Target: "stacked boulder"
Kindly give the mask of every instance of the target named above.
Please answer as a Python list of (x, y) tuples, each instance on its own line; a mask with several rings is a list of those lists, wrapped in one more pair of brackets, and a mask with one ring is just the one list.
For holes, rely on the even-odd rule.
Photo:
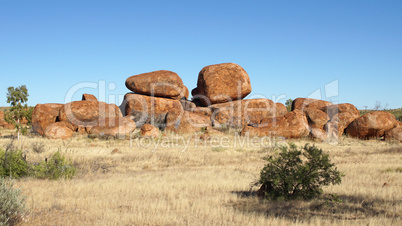
[(32, 117), (32, 125), (33, 131), (48, 138), (57, 139), (57, 138), (66, 139), (72, 137), (74, 133), (104, 135), (112, 136), (125, 135), (129, 135), (136, 127), (134, 121), (128, 117), (123, 117), (121, 111), (116, 105), (98, 101), (95, 96), (88, 94), (83, 94), (83, 100), (71, 102), (66, 104), (39, 104), (35, 106)]

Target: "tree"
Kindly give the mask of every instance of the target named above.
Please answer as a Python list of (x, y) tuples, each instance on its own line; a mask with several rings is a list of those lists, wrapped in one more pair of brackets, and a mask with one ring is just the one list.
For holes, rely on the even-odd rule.
[(12, 87), (8, 87), (7, 98), (7, 103), (9, 103), (11, 107), (5, 115), (5, 120), (9, 123), (14, 124), (17, 130), (18, 136), (18, 140), (19, 138), (19, 133), (21, 129), (26, 129), (26, 128), (22, 126), (21, 121), (23, 118), (28, 119), (26, 118), (31, 118), (30, 114), (32, 114), (32, 110), (29, 109), (27, 105), (28, 97), (29, 96), (28, 91), (25, 85), (23, 85), (16, 88)]
[(293, 100), (291, 99), (287, 99), (289, 100), (286, 100), (285, 104), (289, 113), (291, 110)]

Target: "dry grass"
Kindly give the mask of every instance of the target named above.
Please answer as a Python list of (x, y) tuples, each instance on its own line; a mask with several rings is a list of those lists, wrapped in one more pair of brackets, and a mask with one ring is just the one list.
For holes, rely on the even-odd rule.
[[(333, 203), (327, 199), (310, 201), (296, 201), (288, 202), (259, 200), (255, 195), (256, 188), (249, 189), (264, 165), (262, 158), (275, 149), (268, 147), (238, 147), (235, 135), (227, 135), (221, 147), (213, 140), (205, 143), (193, 135), (187, 135), (183, 141), (167, 133), (165, 136), (151, 142), (162, 142), (173, 147), (138, 147), (136, 142), (148, 145), (144, 140), (135, 140), (130, 148), (130, 140), (95, 140), (80, 136), (67, 140), (52, 140), (36, 137), (25, 137), (17, 144), (27, 153), (28, 161), (35, 162), (40, 161), (59, 150), (72, 160), (79, 170), (74, 179), (53, 181), (25, 178), (16, 183), (27, 197), (27, 205), (30, 210), (24, 225), (196, 225), (331, 225), (401, 225), (402, 205), (402, 186), (401, 167), (402, 159), (401, 144), (372, 140), (366, 142), (343, 137), (339, 144), (316, 143), (317, 146), (329, 152), (338, 169), (346, 174), (341, 185), (325, 188), (325, 194), (337, 193), (343, 203)], [(35, 152), (31, 146), (36, 142), (41, 142), (46, 146), (42, 152)], [(4, 147), (11, 139), (3, 137), (0, 141), (0, 147)], [(310, 140), (294, 140), (299, 147)], [(190, 142), (187, 149), (183, 151), (188, 139)]]

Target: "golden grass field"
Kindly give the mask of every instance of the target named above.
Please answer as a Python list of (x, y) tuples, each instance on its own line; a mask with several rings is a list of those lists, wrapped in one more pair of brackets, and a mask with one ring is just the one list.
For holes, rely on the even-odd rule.
[[(374, 140), (364, 141), (342, 137), (337, 145), (320, 142), (314, 144), (330, 153), (331, 159), (345, 175), (340, 185), (324, 188), (325, 194), (336, 193), (343, 202), (336, 204), (324, 200), (302, 201), (270, 201), (258, 199), (255, 194), (257, 187), (251, 188), (251, 184), (257, 179), (264, 164), (263, 157), (274, 152), (274, 148), (268, 146), (268, 141), (263, 148), (258, 139), (241, 146), (234, 133), (229, 132), (226, 134), (213, 136), (213, 141), (200, 141), (197, 135), (186, 135), (183, 141), (168, 133), (153, 142), (161, 142), (160, 146), (155, 149), (143, 139), (125, 140), (113, 140), (91, 139), (84, 136), (78, 136), (68, 140), (51, 140), (39, 137), (24, 137), (14, 144), (24, 149), (30, 162), (39, 162), (59, 150), (74, 162), (78, 169), (76, 176), (70, 180), (42, 180), (27, 178), (16, 181), (15, 186), (20, 188), (26, 197), (26, 205), (29, 211), (21, 225), (402, 225), (402, 144)], [(41, 142), (45, 145), (44, 152), (38, 154), (32, 150), (33, 143)], [(0, 131), (4, 134), (0, 141), (0, 147), (4, 147), (11, 139), (3, 137), (8, 131)], [(290, 140), (299, 146), (315, 141), (307, 140)], [(277, 140), (272, 142), (272, 146), (285, 142)], [(186, 150), (187, 141), (190, 141)]]

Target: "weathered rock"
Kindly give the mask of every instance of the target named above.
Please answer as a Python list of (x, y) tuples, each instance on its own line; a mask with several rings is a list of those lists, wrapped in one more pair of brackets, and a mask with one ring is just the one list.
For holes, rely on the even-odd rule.
[(314, 138), (324, 141), (328, 140), (327, 139), (327, 134), (325, 130), (324, 129), (316, 128), (312, 127), (311, 129), (310, 127), (310, 135), (313, 139)]
[(277, 107), (276, 114), (277, 115), (283, 116), (288, 113), (288, 111), (285, 105), (281, 103), (276, 103), (276, 109)]
[(385, 131), (391, 130), (396, 127), (398, 123), (394, 115), (388, 112), (379, 111), (375, 111), (366, 114), (356, 119), (351, 123), (348, 126), (345, 131), (348, 135), (352, 137), (364, 139), (377, 138), (384, 136)]
[(360, 117), (360, 114), (358, 110), (354, 105), (348, 103), (344, 103), (342, 104), (330, 105), (323, 108), (321, 110), (328, 114), (328, 116), (332, 119), (336, 114), (348, 112), (349, 113), (353, 116), (352, 117), (356, 118)]
[(136, 93), (141, 94), (158, 97), (176, 97), (181, 95), (184, 86), (182, 80), (175, 72), (165, 70), (156, 71), (132, 76), (126, 80), (126, 87), (130, 90)]
[(74, 132), (70, 123), (66, 122), (56, 122), (52, 124), (48, 126), (47, 126), (44, 132), (44, 136), (51, 139), (67, 139), (73, 136)]
[(315, 108), (321, 110), (325, 112), (325, 110), (324, 109), (329, 106), (333, 105), (333, 104), (327, 101), (320, 100), (309, 98), (296, 98), (292, 103), (292, 107), (291, 109), (292, 111), (296, 109), (303, 110), (307, 108)]
[(241, 130), (241, 135), (250, 136), (276, 136), (288, 138), (299, 138), (303, 137), (308, 136), (309, 132), (309, 128), (307, 119), (305, 114), (301, 111), (297, 109), (293, 111), (286, 114), (278, 123), (270, 124), (270, 126), (262, 127), (258, 127), (248, 126), (244, 127), (242, 131)]
[(84, 100), (89, 101), (98, 101), (96, 97), (94, 95), (90, 94), (83, 94), (82, 97), (83, 102)]
[(309, 124), (310, 127), (312, 128), (323, 129), (324, 125), (330, 120), (330, 117), (324, 112), (318, 109), (309, 107), (304, 109), (304, 113), (306, 114)]
[(191, 112), (187, 111), (185, 111), (181, 116), (174, 113), (169, 113), (167, 117), (167, 123), (166, 130), (171, 131), (178, 133), (185, 133), (200, 132), (202, 128), (210, 127), (212, 124), (210, 118), (208, 116)]
[(402, 142), (402, 126), (398, 126), (390, 130), (386, 131), (384, 136), (385, 140), (390, 141), (397, 141)]
[(62, 109), (64, 105), (62, 104), (54, 104), (48, 103), (50, 104), (37, 104), (34, 109), (33, 111), (32, 118), (32, 128), (34, 132), (43, 135), (47, 127), (59, 120), (60, 109)]
[(236, 64), (232, 63), (224, 63), (204, 67), (199, 73), (197, 84), (197, 88), (192, 90), (192, 96), (205, 96), (206, 98), (200, 99), (204, 106), (207, 106), (211, 104), (222, 103), (228, 102), (234, 100), (238, 100), (242, 99), (248, 95), (252, 90), (249, 77), (245, 70), (240, 66)]
[[(181, 115), (184, 111), (180, 101), (167, 98), (163, 98), (153, 97), (137, 94), (127, 93), (125, 97), (123, 104), (126, 115), (134, 115), (137, 121), (138, 116), (138, 112), (143, 112), (140, 118), (143, 119), (141, 124), (152, 124), (158, 127), (162, 130), (166, 127), (162, 123), (166, 121), (166, 114), (175, 112), (175, 115)], [(154, 120), (154, 123), (147, 120)]]
[(338, 138), (341, 137), (344, 131), (344, 128), (341, 126), (340, 126), (338, 121), (329, 121), (324, 127), (324, 131), (326, 131), (328, 137), (334, 138)]
[(102, 118), (97, 121), (97, 125), (92, 127), (89, 132), (89, 134), (104, 135), (114, 136), (123, 135), (130, 135), (136, 128), (135, 122), (127, 117), (110, 117), (106, 118)]
[(114, 104), (108, 104), (104, 102), (92, 101), (75, 101), (65, 104), (60, 110), (60, 115), (59, 117), (60, 121), (65, 121), (70, 123), (76, 126), (84, 126), (84, 127), (97, 125), (97, 122), (105, 118), (116, 117), (122, 117), (122, 114), (119, 108)]
[(216, 104), (210, 106), (213, 113), (211, 117), (213, 122), (214, 126), (225, 125), (232, 127), (242, 127), (249, 124), (256, 124), (260, 123), (262, 119), (276, 117), (284, 115), (283, 108), (276, 106), (281, 106), (276, 104), (272, 101), (268, 99), (247, 99), (245, 100), (241, 100), (233, 101), (228, 103)]
[(202, 114), (207, 116), (211, 116), (212, 115), (212, 111), (211, 108), (207, 107), (197, 107), (193, 109), (193, 112), (198, 114)]
[(156, 138), (159, 136), (159, 129), (153, 125), (149, 124), (144, 124), (141, 128), (140, 135), (141, 133), (141, 137)]
[(132, 111), (143, 111), (148, 112), (152, 114), (154, 113), (158, 114), (172, 112), (183, 112), (183, 108), (180, 102), (176, 100), (165, 98), (153, 97), (137, 94), (129, 93), (124, 96), (125, 111), (126, 115), (131, 115)]
[(335, 114), (330, 121), (333, 122), (335, 121), (339, 123), (338, 124), (339, 135), (341, 135), (343, 134), (345, 129), (347, 128), (349, 124), (359, 117), (359, 116), (353, 113), (349, 112), (340, 112), (342, 113)]
[(171, 97), (174, 99), (179, 100), (188, 100), (189, 95), (189, 91), (187, 87), (184, 84), (180, 89), (180, 95), (175, 97)]
[(185, 112), (186, 111), (193, 111), (196, 107), (196, 106), (193, 102), (186, 100), (180, 100), (180, 102)]

